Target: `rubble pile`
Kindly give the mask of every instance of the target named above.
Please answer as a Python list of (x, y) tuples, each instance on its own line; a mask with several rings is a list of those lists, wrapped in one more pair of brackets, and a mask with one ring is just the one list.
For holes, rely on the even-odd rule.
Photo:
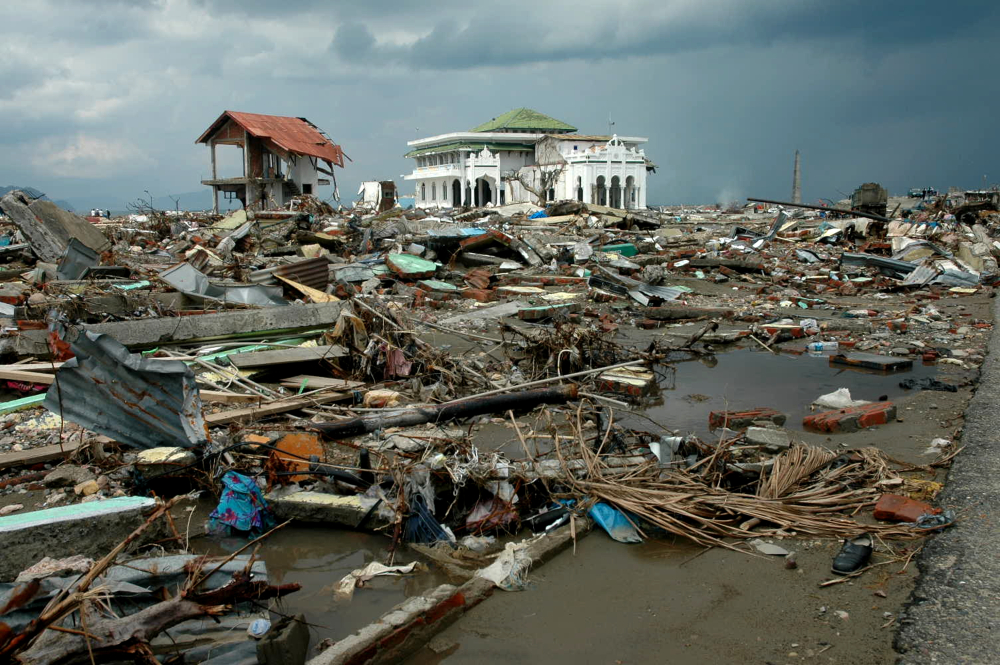
[[(343, 209), (302, 194), (285, 209), (219, 215), (157, 212), (90, 221), (13, 191), (0, 200), (1, 378), (8, 400), (0, 404), (0, 514), (17, 517), (30, 495), (41, 512), (142, 496), (171, 496), (204, 489), (212, 496), (208, 532), (259, 536), (282, 520), (317, 521), (379, 532), (465, 581), (488, 569), (491, 582), (508, 589), (521, 587), (531, 557), (503, 539), (532, 532), (529, 541), (594, 522), (622, 543), (674, 533), (704, 545), (756, 551), (751, 539), (788, 537), (914, 539), (951, 524), (948, 512), (922, 502), (898, 520), (870, 509), (897, 491), (915, 502), (914, 474), (933, 474), (958, 452), (943, 438), (930, 465), (903, 464), (873, 445), (820, 445), (803, 432), (842, 435), (896, 423), (903, 415), (891, 398), (857, 400), (844, 388), (818, 398), (810, 414), (794, 424), (768, 402), (767, 377), (755, 402), (703, 413), (711, 436), (645, 415), (652, 404), (669, 409), (662, 388), (678, 363), (746, 348), (762, 353), (824, 356), (832, 372), (900, 373), (900, 390), (954, 392), (973, 387), (993, 323), (973, 305), (991, 296), (998, 279), (1000, 212), (980, 204), (959, 209), (947, 201), (908, 208), (899, 216), (754, 203), (722, 209), (621, 210), (571, 201), (464, 209)], [(31, 622), (0, 631), (0, 653), (76, 653), (87, 644), (76, 632), (46, 633)], [(294, 589), (249, 585), (237, 570), (230, 591), (215, 596), (190, 584), (172, 600), (187, 618), (208, 614), (208, 600), (232, 607), (254, 593), (282, 596)], [(346, 578), (344, 597), (375, 575), (414, 574), (421, 566), (395, 567), (390, 560)], [(86, 613), (84, 583), (69, 602), (63, 585), (59, 617), (45, 609), (46, 625)], [(937, 368), (934, 377), (906, 377), (915, 365)], [(187, 550), (190, 542), (172, 526), (172, 548)], [(146, 655), (142, 640), (127, 647)]]

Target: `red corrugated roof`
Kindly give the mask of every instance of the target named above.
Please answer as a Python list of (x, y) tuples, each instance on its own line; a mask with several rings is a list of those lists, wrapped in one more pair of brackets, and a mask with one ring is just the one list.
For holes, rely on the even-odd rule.
[(230, 118), (242, 127), (250, 134), (258, 138), (269, 140), (284, 151), (295, 154), (312, 156), (342, 167), (344, 166), (344, 154), (340, 146), (336, 145), (321, 133), (318, 128), (304, 118), (267, 115), (241, 112), (226, 111), (195, 141), (202, 144)]

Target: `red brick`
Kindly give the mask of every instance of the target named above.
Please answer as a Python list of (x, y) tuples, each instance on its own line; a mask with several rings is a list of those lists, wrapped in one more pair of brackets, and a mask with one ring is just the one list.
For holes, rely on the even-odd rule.
[(832, 411), (823, 412), (807, 416), (803, 420), (803, 425), (807, 428), (827, 432), (852, 432), (878, 425), (886, 424), (896, 418), (896, 406), (891, 402), (879, 402), (872, 404)]
[(711, 428), (727, 427), (733, 429), (739, 429), (750, 426), (754, 422), (760, 420), (769, 420), (778, 425), (783, 425), (787, 419), (785, 415), (771, 408), (758, 408), (744, 411), (714, 411), (709, 413), (709, 424)]
[(426, 624), (430, 625), (446, 616), (454, 610), (464, 608), (466, 601), (463, 593), (459, 591), (452, 596), (438, 604), (426, 612), (425, 616)]
[(484, 303), (491, 302), (495, 299), (495, 295), (492, 290), (474, 289), (466, 289), (461, 294), (462, 298), (472, 299)]

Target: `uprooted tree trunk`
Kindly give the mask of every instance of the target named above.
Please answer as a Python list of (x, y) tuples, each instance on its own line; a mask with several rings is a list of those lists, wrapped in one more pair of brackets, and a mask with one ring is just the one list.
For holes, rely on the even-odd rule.
[(524, 168), (508, 178), (508, 179), (519, 183), (523, 188), (534, 196), (538, 205), (544, 207), (548, 200), (548, 191), (556, 185), (565, 170), (565, 164), (554, 168), (547, 169), (540, 166), (531, 167), (529, 172), (531, 176), (530, 180), (524, 172)]
[[(189, 619), (223, 614), (237, 603), (279, 597), (298, 590), (299, 584), (273, 586), (251, 577), (249, 569), (233, 574), (231, 581), (216, 589), (200, 592), (197, 587), (222, 565), (205, 574), (206, 558), (197, 559), (190, 571), (189, 581), (177, 595), (131, 615), (123, 617), (110, 616), (95, 609), (104, 596), (100, 588), (90, 588), (124, 550), (158, 519), (166, 515), (183, 496), (179, 496), (157, 506), (147, 519), (87, 572), (74, 587), (61, 590), (22, 631), (15, 633), (0, 620), (0, 663), (17, 662), (27, 665), (73, 665), (127, 658), (138, 662), (157, 663), (147, 642), (164, 630)], [(31, 601), (42, 587), (35, 579), (14, 596), (0, 612), (13, 611)], [(74, 614), (80, 618), (79, 627), (68, 628), (59, 624)]]
[(85, 601), (80, 607), (86, 611), (86, 621), (81, 623), (79, 631), (72, 633), (49, 629), (28, 649), (15, 657), (22, 663), (34, 665), (68, 665), (74, 663), (89, 663), (92, 653), (96, 662), (105, 662), (114, 658), (149, 660), (151, 653), (147, 644), (157, 635), (180, 623), (194, 618), (223, 615), (236, 603), (282, 596), (300, 589), (298, 584), (272, 586), (262, 581), (251, 580), (247, 573), (237, 573), (231, 582), (218, 589), (206, 592), (184, 594), (156, 604), (130, 615), (118, 618), (108, 618), (99, 614)]

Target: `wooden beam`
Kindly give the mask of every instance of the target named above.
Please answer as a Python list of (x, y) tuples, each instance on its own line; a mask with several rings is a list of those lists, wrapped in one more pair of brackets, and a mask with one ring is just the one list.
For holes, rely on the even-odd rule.
[(239, 422), (247, 422), (257, 420), (262, 418), (316, 405), (353, 398), (351, 393), (332, 392), (334, 393), (318, 394), (280, 400), (264, 404), (258, 407), (251, 407), (213, 414), (207, 414), (204, 421), (211, 426), (215, 426)]
[(280, 386), (298, 389), (305, 380), (307, 390), (328, 388), (340, 390), (353, 390), (357, 388), (365, 386), (365, 382), (340, 379), (332, 377), (327, 377), (308, 375), (299, 375), (280, 380)]
[(326, 358), (332, 359), (346, 356), (348, 352), (344, 347), (337, 345), (323, 345), (314, 347), (300, 347), (230, 355), (229, 359), (233, 366), (239, 369), (260, 369), (268, 367), (304, 362), (317, 362)]
[[(79, 447), (80, 443), (78, 439), (64, 442), (62, 446), (56, 444), (15, 452), (0, 453), (0, 469), (22, 466), (28, 466), (59, 459), (73, 452)], [(88, 441), (83, 445), (89, 445)]]

